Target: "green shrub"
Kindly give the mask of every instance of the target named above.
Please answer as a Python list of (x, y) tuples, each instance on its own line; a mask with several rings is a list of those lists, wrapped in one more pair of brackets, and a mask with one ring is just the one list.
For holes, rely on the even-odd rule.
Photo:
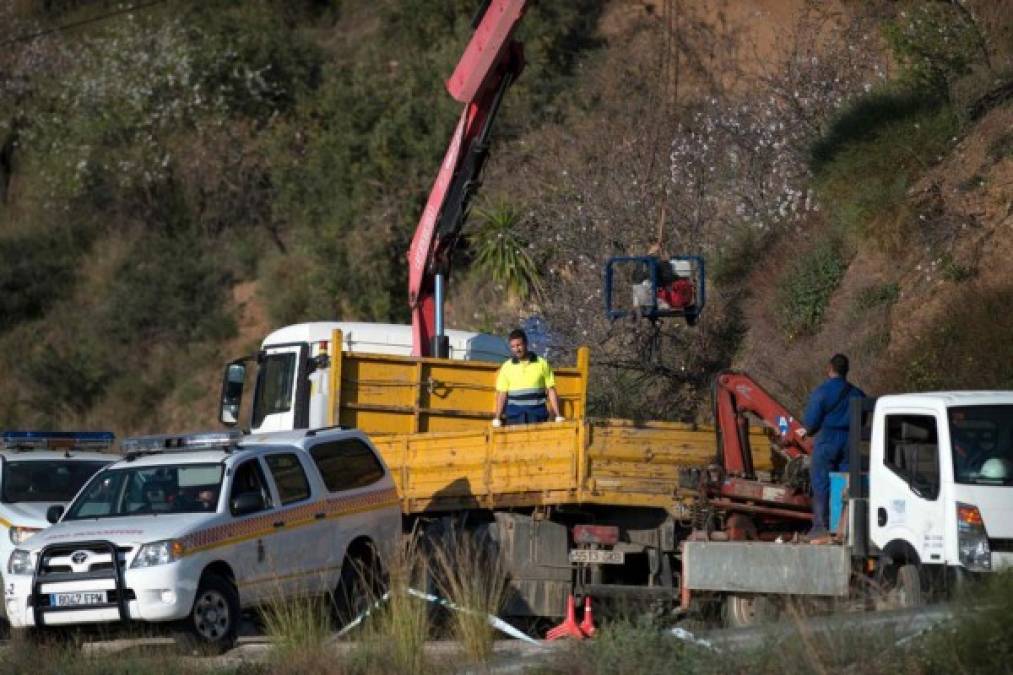
[(972, 278), (976, 275), (976, 270), (972, 265), (960, 262), (954, 259), (953, 255), (947, 252), (940, 258), (939, 269), (941, 276), (948, 281), (958, 283), (966, 281)]
[(1013, 657), (1013, 626), (1008, 617), (1008, 609), (1013, 601), (1013, 572), (1007, 570), (985, 577), (955, 604), (955, 620), (917, 640), (910, 651), (921, 658), (927, 672), (990, 674), (1007, 673)]
[(797, 266), (788, 268), (779, 281), (777, 288), (777, 310), (784, 333), (789, 340), (817, 332), (821, 324), (830, 299), (847, 269), (847, 264), (842, 251), (842, 244), (834, 239), (826, 239), (802, 257)]
[(954, 81), (970, 72), (973, 64), (989, 62), (982, 37), (969, 12), (958, 2), (906, 2), (897, 18), (884, 24), (884, 35), (895, 57), (902, 66), (902, 77), (917, 87), (947, 98)]
[(125, 345), (160, 340), (181, 343), (206, 339), (222, 339), (235, 334), (235, 322), (225, 310), (226, 291), (230, 280), (227, 270), (219, 265), (210, 242), (204, 240), (196, 233), (183, 231), (173, 234), (152, 233), (141, 238), (112, 281), (103, 302), (102, 321), (106, 333), (118, 343)]
[(870, 286), (863, 289), (858, 293), (855, 302), (855, 308), (856, 314), (872, 309), (891, 305), (895, 303), (899, 297), (900, 290), (898, 283), (884, 283)]
[(810, 167), (817, 174), (835, 159), (836, 155), (850, 146), (874, 140), (885, 135), (894, 125), (909, 122), (917, 123), (919, 118), (945, 106), (938, 97), (910, 88), (889, 85), (874, 90), (867, 95), (859, 97), (848, 105), (831, 120), (826, 130), (813, 144), (810, 150)]
[(0, 239), (0, 332), (10, 329), (21, 322), (41, 317), (57, 299), (67, 292), (73, 280), (81, 238), (70, 232), (62, 232), (58, 229), (42, 226), (38, 230)]
[(949, 106), (928, 103), (893, 109), (900, 116), (886, 115), (870, 118), (875, 122), (865, 127), (857, 118), (866, 104), (864, 99), (853, 104), (829, 130), (813, 150), (813, 166), (816, 190), (821, 204), (840, 231), (871, 239), (889, 251), (896, 252), (910, 244), (910, 236), (918, 231), (907, 193), (915, 179), (949, 152), (960, 129), (959, 118)]

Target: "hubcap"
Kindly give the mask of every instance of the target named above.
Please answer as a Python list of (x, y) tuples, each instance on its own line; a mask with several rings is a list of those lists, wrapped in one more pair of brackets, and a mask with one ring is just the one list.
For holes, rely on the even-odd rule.
[(211, 642), (218, 641), (226, 635), (230, 625), (230, 615), (228, 603), (222, 594), (213, 590), (206, 590), (199, 597), (195, 605), (193, 616), (194, 623), (197, 633), (203, 638)]

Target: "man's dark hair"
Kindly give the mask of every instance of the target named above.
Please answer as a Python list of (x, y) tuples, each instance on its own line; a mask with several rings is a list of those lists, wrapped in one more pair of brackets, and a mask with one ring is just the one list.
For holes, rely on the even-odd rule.
[(509, 333), (508, 340), (509, 341), (516, 339), (521, 339), (526, 346), (529, 343), (525, 331), (519, 328), (513, 330)]
[(849, 371), (849, 361), (848, 357), (839, 353), (831, 357), (829, 364), (832, 370), (838, 375), (843, 378), (846, 378)]

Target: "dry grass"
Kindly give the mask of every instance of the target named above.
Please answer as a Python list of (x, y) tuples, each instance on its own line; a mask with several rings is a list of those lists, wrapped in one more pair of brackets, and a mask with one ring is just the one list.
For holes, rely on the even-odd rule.
[(451, 530), (434, 548), (432, 554), (435, 575), (440, 594), (459, 608), (452, 613), (451, 622), (454, 637), (468, 656), (476, 662), (485, 661), (492, 653), (495, 632), (488, 619), (489, 615), (497, 615), (504, 602), (507, 588), (507, 574), (497, 550), (488, 540), (486, 535)]
[(429, 611), (427, 605), (408, 594), (408, 588), (424, 588), (428, 577), (428, 562), (419, 545), (419, 536), (413, 535), (406, 538), (387, 563), (386, 570), (389, 578), (387, 599), (373, 598), (374, 610), (362, 626), (348, 635), (359, 642), (350, 659), (350, 671), (365, 673), (382, 673), (393, 672), (410, 674), (432, 672), (433, 666), (424, 654), (424, 646), (430, 632)]

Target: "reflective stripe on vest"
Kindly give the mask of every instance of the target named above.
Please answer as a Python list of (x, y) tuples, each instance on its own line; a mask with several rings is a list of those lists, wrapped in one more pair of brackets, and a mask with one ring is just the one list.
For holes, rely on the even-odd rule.
[(507, 394), (507, 402), (509, 405), (522, 406), (533, 406), (544, 405), (546, 402), (546, 390), (543, 386), (538, 388), (532, 388), (511, 390)]

